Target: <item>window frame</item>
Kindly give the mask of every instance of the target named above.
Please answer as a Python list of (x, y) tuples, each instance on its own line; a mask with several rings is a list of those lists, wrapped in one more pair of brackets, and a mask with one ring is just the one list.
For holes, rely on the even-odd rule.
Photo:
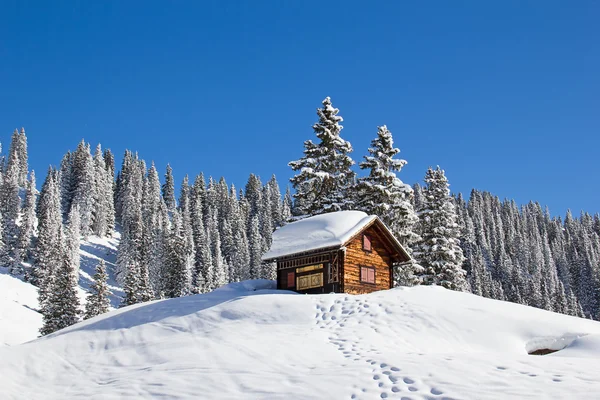
[[(376, 268), (371, 266), (367, 266), (361, 265), (360, 268), (359, 274), (360, 274), (359, 278), (361, 283), (372, 285), (376, 285)], [(368, 271), (372, 271), (373, 273), (373, 280), (372, 282), (367, 279), (369, 279), (369, 275)], [(367, 271), (366, 275), (365, 280), (363, 280), (363, 268)]]

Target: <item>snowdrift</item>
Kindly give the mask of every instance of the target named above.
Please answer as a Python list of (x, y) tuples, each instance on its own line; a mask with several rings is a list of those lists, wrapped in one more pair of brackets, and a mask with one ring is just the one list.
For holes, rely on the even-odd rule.
[[(120, 309), (26, 344), (0, 348), (0, 399), (42, 398), (47, 399), (83, 398), (90, 399), (150, 398), (203, 399), (534, 399), (594, 399), (600, 388), (600, 323), (433, 287), (401, 288), (359, 296), (341, 295), (302, 295), (274, 290), (271, 281), (249, 281), (228, 285), (209, 294), (152, 302)], [(547, 356), (528, 356), (531, 346), (559, 342), (563, 339), (564, 349)]]

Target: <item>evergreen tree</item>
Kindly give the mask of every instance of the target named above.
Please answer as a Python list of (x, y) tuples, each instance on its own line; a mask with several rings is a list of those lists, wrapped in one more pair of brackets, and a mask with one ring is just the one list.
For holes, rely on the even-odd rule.
[(166, 290), (164, 294), (168, 297), (181, 297), (190, 294), (191, 274), (190, 266), (188, 262), (188, 257), (186, 253), (186, 242), (183, 231), (181, 215), (177, 209), (173, 212), (172, 230), (167, 245), (167, 251), (165, 263), (167, 270)]
[(95, 206), (93, 210), (93, 233), (98, 236), (102, 237), (111, 235), (114, 228), (114, 212), (113, 193), (112, 188), (113, 184), (111, 175), (107, 168), (100, 144), (98, 144), (93, 158), (94, 164), (94, 202)]
[(90, 146), (82, 140), (79, 144), (73, 155), (72, 172), (73, 198), (72, 204), (78, 206), (81, 216), (81, 234), (85, 237), (89, 236), (92, 232), (93, 213), (96, 206), (94, 199), (94, 184), (95, 186), (94, 162), (90, 150)]
[(79, 252), (75, 256), (74, 247), (78, 249), (79, 239), (79, 229), (80, 225), (79, 216), (79, 210), (74, 206), (69, 216), (69, 221), (66, 236), (59, 232), (60, 261), (58, 267), (55, 271), (50, 283), (50, 289), (46, 300), (41, 303), (42, 307), (43, 325), (40, 332), (43, 336), (74, 324), (79, 321), (79, 299), (77, 294), (79, 259)]
[(414, 253), (420, 265), (425, 268), (423, 279), (424, 284), (437, 284), (453, 290), (467, 290), (467, 284), (465, 278), (465, 272), (462, 268), (464, 257), (459, 244), (459, 227), (457, 223), (457, 217), (453, 201), (450, 195), (448, 182), (443, 171), (438, 167), (434, 170), (429, 167), (425, 178), (426, 186), (424, 192), (424, 206), (419, 212), (419, 216), (422, 227), (422, 239), (416, 247)]
[[(370, 171), (368, 176), (359, 179), (356, 190), (357, 200), (357, 208), (371, 215), (377, 215), (391, 230), (409, 254), (412, 254), (412, 246), (421, 238), (415, 232), (414, 226), (418, 220), (412, 204), (413, 190), (409, 185), (403, 183), (396, 175), (407, 162), (401, 159), (393, 158), (401, 151), (394, 147), (392, 134), (385, 125), (378, 127), (377, 137), (372, 141), (369, 150), (369, 156), (364, 156), (365, 160), (359, 164), (361, 169)], [(413, 285), (418, 283), (417, 274), (422, 273), (422, 268), (412, 259), (411, 261), (395, 267), (395, 280), (397, 285)]]
[(70, 210), (73, 199), (73, 178), (72, 173), (73, 155), (69, 150), (63, 157), (61, 161), (59, 172), (59, 184), (61, 204), (61, 209), (62, 215), (66, 216)]
[(90, 287), (90, 291), (87, 297), (87, 301), (85, 307), (84, 319), (88, 319), (107, 312), (110, 310), (110, 301), (109, 296), (113, 293), (111, 293), (107, 283), (108, 276), (107, 274), (104, 260), (101, 259), (95, 269), (95, 273), (93, 277), (94, 281)]
[[(18, 239), (20, 234), (20, 230), (17, 221), (19, 217), (21, 209), (21, 199), (19, 195), (19, 178), (20, 170), (18, 154), (16, 151), (11, 151), (8, 162), (7, 168), (2, 181), (0, 196), (0, 211), (3, 218), (3, 233), (4, 252), (2, 255), (2, 264), (11, 266), (11, 273), (20, 274), (20, 262), (18, 254)], [(18, 133), (16, 130), (15, 133), (18, 139)], [(13, 140), (17, 140), (13, 135)]]
[(19, 265), (21, 261), (28, 260), (29, 256), (28, 252), (31, 246), (33, 236), (37, 228), (36, 203), (37, 194), (35, 172), (32, 170), (27, 184), (23, 209), (22, 210), (21, 224), (17, 244), (17, 250), (16, 261)]
[(294, 213), (298, 217), (315, 215), (323, 213), (349, 209), (353, 208), (350, 191), (354, 183), (355, 173), (350, 169), (354, 162), (349, 155), (352, 151), (352, 147), (350, 143), (341, 138), (340, 133), (343, 127), (340, 123), (344, 120), (338, 114), (339, 110), (333, 107), (330, 99), (328, 96), (323, 102), (323, 108), (316, 109), (320, 120), (312, 127), (320, 142), (315, 144), (310, 139), (304, 142), (304, 156), (300, 159), (289, 163), (290, 168), (300, 172), (290, 180), (296, 191), (294, 195), (295, 202)]
[(57, 178), (57, 171), (50, 169), (41, 190), (37, 211), (37, 215), (39, 223), (38, 228), (38, 237), (36, 242), (35, 257), (35, 262), (32, 279), (32, 283), (38, 286), (39, 290), (38, 300), (42, 309), (52, 289), (51, 287), (54, 277), (54, 273), (63, 261), (62, 222), (60, 199)]
[(165, 182), (162, 187), (162, 192), (163, 198), (167, 206), (170, 211), (174, 210), (176, 207), (175, 194), (175, 190), (173, 172), (171, 166), (167, 163), (165, 178)]

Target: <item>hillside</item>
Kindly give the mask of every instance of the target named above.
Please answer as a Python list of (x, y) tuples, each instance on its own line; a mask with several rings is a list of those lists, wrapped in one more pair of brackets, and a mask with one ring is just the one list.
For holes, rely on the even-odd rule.
[[(0, 348), (2, 399), (44, 398), (49, 399), (79, 398), (96, 399), (140, 398), (315, 399), (483, 399), (596, 398), (600, 385), (600, 323), (435, 287), (400, 288), (361, 296), (335, 295), (302, 295), (272, 290), (270, 281), (247, 281), (228, 285), (209, 294), (157, 301), (119, 309), (26, 344)], [(531, 356), (526, 352), (546, 347), (565, 348), (547, 356)]]
[[(15, 277), (8, 274), (7, 268), (0, 267), (0, 346), (9, 345), (14, 345), (32, 340), (39, 336), (39, 330), (42, 325), (42, 316), (36, 311), (39, 307), (37, 299), (38, 294), (36, 287)], [(93, 236), (80, 242), (79, 295), (82, 309), (84, 307), (86, 295), (92, 280), (95, 268), (100, 259), (104, 259), (108, 267), (109, 277), (109, 285), (112, 292), (111, 301), (113, 307), (118, 307), (122, 294), (122, 290), (115, 281), (112, 272), (116, 259), (117, 249), (120, 237), (119, 232), (115, 232), (113, 238), (100, 238)]]

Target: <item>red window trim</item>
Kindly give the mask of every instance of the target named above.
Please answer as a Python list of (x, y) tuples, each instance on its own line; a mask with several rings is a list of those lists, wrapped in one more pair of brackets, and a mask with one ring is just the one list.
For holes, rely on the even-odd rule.
[[(376, 274), (375, 269), (374, 267), (364, 266), (360, 266), (360, 282), (363, 283), (372, 284), (376, 284)], [(369, 275), (372, 275), (372, 281), (370, 280), (371, 276)]]

